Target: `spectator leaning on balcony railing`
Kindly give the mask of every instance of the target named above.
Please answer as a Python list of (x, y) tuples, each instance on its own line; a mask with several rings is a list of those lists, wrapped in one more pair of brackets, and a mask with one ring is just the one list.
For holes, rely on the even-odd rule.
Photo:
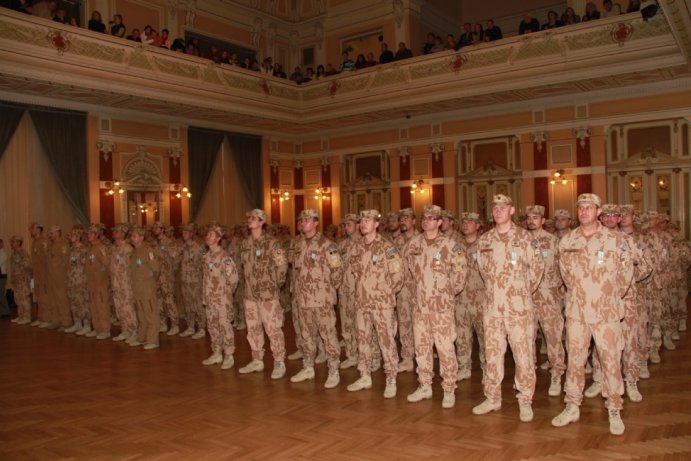
[(173, 42), (170, 49), (172, 51), (184, 53), (186, 52), (186, 46), (184, 40), (180, 38), (176, 38)]
[(586, 21), (600, 19), (601, 15), (600, 12), (594, 2), (588, 2), (585, 7), (585, 13), (582, 18), (583, 23)]
[(559, 19), (557, 12), (553, 10), (549, 10), (547, 17), (547, 22), (542, 25), (541, 29), (546, 30), (555, 28), (563, 26), (563, 23)]
[(314, 78), (316, 80), (326, 77), (326, 73), (324, 65), (321, 65), (321, 64), (317, 66), (316, 71)]
[(159, 46), (161, 47), (170, 49), (171, 45), (171, 41), (169, 37), (169, 33), (168, 29), (163, 29), (160, 36), (159, 37)]
[(367, 67), (367, 62), (365, 58), (364, 54), (358, 54), (354, 65), (355, 69), (361, 69)]
[(526, 33), (536, 32), (540, 30), (540, 25), (537, 19), (532, 17), (531, 13), (527, 12), (524, 15), (523, 19), (519, 25), (519, 35), (528, 34)]
[(340, 69), (341, 72), (354, 70), (354, 66), (355, 64), (349, 57), (349, 52), (345, 50), (342, 54), (342, 58), (343, 60)]
[(431, 53), (435, 53), (437, 52), (444, 51), (445, 49), (445, 45), (440, 36), (435, 36), (435, 39), (434, 46), (431, 51)]
[(326, 76), (330, 76), (339, 74), (339, 71), (332, 66), (332, 64), (328, 63), (326, 66), (324, 75)]
[(101, 33), (105, 33), (106, 27), (102, 20), (102, 17), (99, 11), (93, 11), (90, 19), (88, 23), (88, 29), (97, 32)]
[(67, 24), (68, 22), (65, 9), (61, 8), (58, 8), (55, 12), (54, 16), (52, 17), (53, 21), (58, 22), (62, 24)]
[(456, 43), (454, 35), (449, 33), (446, 37), (445, 45), (444, 49), (447, 50), (455, 50), (456, 48)]
[(287, 75), (283, 69), (282, 65), (278, 63), (277, 62), (274, 66), (274, 76), (280, 78), (286, 79)]
[(400, 60), (410, 58), (414, 57), (413, 56), (412, 51), (405, 46), (407, 45), (403, 42), (400, 42), (398, 46), (398, 50), (395, 55), (395, 60)]
[(142, 43), (140, 31), (138, 28), (134, 28), (133, 30), (132, 28), (131, 34), (126, 36), (126, 39), (129, 40)]
[(305, 72), (302, 83), (307, 83), (313, 80), (314, 78), (314, 69), (311, 67), (307, 67), (305, 71)]
[(476, 22), (473, 26), (472, 39), (472, 45), (476, 45), (483, 42), (484, 40), (484, 29), (483, 29), (481, 24), (477, 23)]
[(112, 21), (109, 23), (111, 24), (110, 31), (111, 35), (119, 37), (125, 37), (126, 32), (126, 28), (123, 23), (123, 19), (121, 14), (115, 14)]
[(603, 7), (602, 16), (603, 18), (619, 15), (621, 14), (621, 6), (617, 3), (613, 3), (612, 0), (603, 0)]
[(379, 61), (375, 60), (374, 55), (372, 52), (368, 52), (366, 58), (366, 67), (370, 67), (374, 66), (378, 64), (378, 62)]
[(471, 45), (473, 40), (472, 25), (466, 21), (463, 26), (463, 32), (460, 36), (455, 49), (459, 49), (463, 47)]
[(503, 35), (501, 29), (495, 25), (493, 19), (488, 19), (486, 23), (485, 35), (484, 36), (484, 41), (487, 42), (499, 40), (503, 38)]
[(432, 52), (432, 50), (435, 46), (435, 39), (436, 35), (434, 33), (430, 32), (427, 35), (425, 44), (424, 45), (422, 50), (422, 54), (428, 54)]
[(392, 62), (396, 59), (392, 51), (388, 49), (388, 47), (387, 43), (382, 42), (380, 46), (381, 50), (380, 56), (379, 59), (379, 63), (383, 64), (387, 63)]
[(296, 66), (294, 70), (291, 74), (289, 80), (293, 81), (299, 85), (300, 84), (304, 82), (304, 76), (302, 70), (300, 66)]
[(570, 25), (582, 22), (580, 16), (576, 14), (572, 7), (567, 7), (562, 15), (561, 20), (563, 25)]

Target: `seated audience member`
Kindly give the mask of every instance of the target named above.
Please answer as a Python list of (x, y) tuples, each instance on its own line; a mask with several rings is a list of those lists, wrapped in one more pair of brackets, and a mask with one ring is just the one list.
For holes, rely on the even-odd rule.
[(431, 50), (430, 53), (434, 53), (442, 51), (444, 51), (445, 47), (445, 45), (442, 41), (441, 37), (439, 36), (435, 36), (435, 39), (434, 46)]
[(61, 8), (58, 8), (55, 12), (54, 16), (53, 17), (53, 21), (65, 24), (68, 22), (66, 17), (66, 13), (65, 9)]
[(619, 15), (621, 14), (621, 6), (617, 3), (613, 3), (612, 0), (603, 0), (603, 10), (601, 16), (605, 18), (608, 17)]
[(537, 19), (532, 17), (531, 13), (525, 13), (523, 19), (519, 25), (519, 35), (528, 34), (526, 33), (536, 32), (540, 30), (540, 25)]
[(101, 33), (105, 33), (106, 27), (102, 20), (100, 12), (94, 11), (91, 16), (91, 18), (88, 23), (88, 29), (92, 31)]
[(220, 63), (223, 64), (230, 64), (230, 55), (228, 51), (226, 50), (222, 50), (220, 54)]
[(629, 3), (626, 12), (629, 13), (636, 12), (640, 11), (641, 3), (640, 5), (640, 0), (629, 0)]
[(381, 50), (379, 61), (380, 64), (384, 64), (387, 63), (392, 62), (396, 59), (392, 51), (388, 49), (388, 47), (387, 43), (382, 42), (380, 46)]
[(168, 29), (163, 29), (159, 37), (159, 46), (161, 47), (170, 49), (171, 45), (171, 41), (169, 37), (169, 33)]
[(79, 24), (76, 18), (75, 17), (71, 17), (68, 22), (69, 25), (72, 26), (79, 27)]
[(463, 32), (460, 36), (455, 49), (459, 49), (463, 47), (471, 45), (473, 37), (472, 32), (472, 25), (469, 23), (464, 23), (463, 28)]
[[(47, 19), (52, 19), (57, 8), (57, 1), (53, 0), (49, 0), (47, 1), (38, 2), (33, 5), (31, 12), (34, 16), (41, 17)], [(30, 3), (28, 0), (26, 3)]]
[(364, 54), (358, 54), (358, 55), (354, 64), (355, 69), (361, 69), (367, 67), (367, 62), (365, 58)]
[(15, 11), (21, 12), (27, 14), (32, 14), (33, 10), (33, 5), (31, 0), (13, 0), (10, 4), (10, 8)]
[(354, 69), (354, 65), (355, 63), (349, 58), (349, 54), (348, 51), (343, 51), (342, 56), (343, 60), (341, 65), (340, 66), (340, 71), (342, 72), (347, 71), (351, 71)]
[(153, 29), (152, 28), (150, 32), (147, 36), (147, 40), (151, 46), (156, 47), (160, 47), (162, 42), (161, 41), (161, 37), (157, 31), (157, 30)]
[(324, 77), (326, 77), (326, 73), (324, 65), (321, 65), (321, 64), (317, 66), (316, 72), (314, 78), (315, 79), (320, 79)]
[(600, 19), (600, 12), (594, 2), (587, 2), (585, 9), (585, 13), (582, 18), (583, 23), (586, 21)]
[(557, 12), (553, 10), (549, 10), (547, 17), (547, 22), (542, 25), (542, 30), (546, 30), (555, 28), (563, 26), (563, 24), (559, 18)]
[(212, 43), (209, 50), (203, 57), (207, 59), (211, 60), (217, 63), (220, 63), (220, 52), (217, 46), (213, 44)]
[(484, 40), (484, 31), (480, 23), (476, 23), (473, 25), (472, 40), (472, 44), (475, 45), (483, 42)]
[(286, 79), (287, 79), (287, 75), (283, 69), (281, 64), (277, 63), (274, 66), (274, 76), (279, 78)]
[(190, 42), (186, 44), (186, 48), (185, 52), (186, 54), (199, 57), (200, 55), (199, 49), (191, 42)]
[(406, 45), (404, 42), (400, 42), (398, 46), (398, 50), (395, 55), (394, 58), (396, 61), (413, 57), (412, 51), (409, 49), (407, 49)]
[[(245, 57), (242, 62), (240, 66), (241, 67), (245, 69), (251, 70), (252, 65), (251, 58), (249, 57)], [(272, 71), (270, 75), (273, 75), (273, 71)]]
[(326, 65), (324, 76), (331, 76), (339, 74), (339, 70), (335, 69), (330, 63)]
[(260, 70), (264, 73), (268, 74), (273, 75), (274, 69), (273, 63), (271, 57), (266, 57), (262, 62)]
[(144, 29), (141, 33), (141, 42), (146, 45), (150, 45), (153, 41), (151, 37), (153, 30), (151, 26), (150, 25), (146, 25)]
[(170, 49), (172, 50), (172, 51), (185, 53), (185, 50), (186, 46), (184, 42), (181, 38), (178, 38), (174, 39)]
[(126, 39), (129, 40), (142, 43), (141, 42), (141, 38), (140, 31), (138, 28), (134, 28), (133, 30), (132, 28), (131, 34), (126, 36)]
[(299, 85), (299, 84), (303, 83), (304, 79), (304, 76), (302, 70), (300, 66), (296, 66), (294, 70), (291, 74), (289, 80), (293, 81)]
[(429, 32), (426, 37), (426, 41), (423, 47), (422, 52), (423, 55), (431, 53), (433, 49), (435, 46), (435, 40), (436, 36), (433, 32)]
[(503, 35), (501, 29), (495, 25), (493, 19), (489, 19), (486, 23), (486, 28), (484, 32), (484, 41), (487, 42), (499, 40), (503, 38)]
[(454, 35), (449, 33), (448, 35), (447, 33), (444, 49), (447, 50), (455, 50), (456, 48), (456, 41)]
[(659, 7), (656, 0), (640, 0), (640, 10), (643, 20), (646, 21), (654, 16), (657, 12)]
[(314, 69), (311, 67), (307, 67), (305, 71), (302, 83), (307, 83), (313, 80), (314, 78)]
[(378, 63), (374, 58), (374, 54), (371, 52), (370, 51), (367, 55), (366, 60), (366, 67), (371, 67), (377, 65)]
[(126, 33), (126, 28), (123, 22), (122, 16), (119, 14), (115, 14), (112, 21), (109, 23), (111, 24), (110, 33), (111, 35), (119, 37), (124, 38)]
[(567, 7), (563, 14), (562, 13), (561, 21), (563, 25), (569, 25), (576, 24), (581, 22), (580, 16), (576, 14), (572, 7)]
[(238, 55), (235, 53), (231, 53), (230, 58), (230, 64), (235, 66), (239, 66), (240, 64)]

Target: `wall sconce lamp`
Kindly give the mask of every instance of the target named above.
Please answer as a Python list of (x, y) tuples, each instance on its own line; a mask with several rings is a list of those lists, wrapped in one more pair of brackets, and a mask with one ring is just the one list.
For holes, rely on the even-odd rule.
[(412, 183), (410, 193), (412, 194), (421, 193), (425, 193), (424, 184), (425, 184), (423, 179), (418, 179)]
[[(271, 190), (271, 194), (279, 197), (277, 197), (280, 202), (282, 202), (290, 200), (290, 192), (283, 190), (275, 188), (274, 188), (272, 189)], [(273, 199), (276, 200), (276, 198)]]
[(182, 198), (191, 198), (191, 192), (188, 187), (185, 186), (181, 184), (177, 184), (173, 187), (177, 192), (174, 196), (179, 199)]
[(558, 182), (559, 182), (563, 185), (567, 185), (567, 180), (565, 176), (565, 171), (562, 169), (558, 169), (553, 173), (553, 177), (550, 181), (551, 184), (554, 185)]
[(315, 189), (315, 194), (314, 198), (318, 200), (329, 200), (330, 196), (326, 194), (330, 194), (330, 189), (327, 187), (323, 187)]
[(105, 193), (108, 195), (112, 196), (116, 194), (116, 193), (121, 194), (125, 193), (124, 185), (119, 182), (119, 181), (116, 180), (112, 182), (106, 182), (106, 186), (109, 190)]

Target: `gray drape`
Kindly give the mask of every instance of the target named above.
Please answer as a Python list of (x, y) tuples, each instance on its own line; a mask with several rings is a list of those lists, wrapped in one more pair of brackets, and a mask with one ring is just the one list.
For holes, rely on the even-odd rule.
[(29, 112), (52, 169), (55, 173), (60, 187), (73, 207), (80, 221), (84, 224), (89, 224), (87, 199), (88, 195), (87, 175), (86, 113), (56, 109), (31, 107)]
[(0, 101), (0, 159), (1, 159), (26, 109), (26, 107), (3, 102)]
[(263, 209), (263, 194), (261, 165), (261, 138), (257, 136), (234, 134), (228, 134), (228, 139), (231, 153), (237, 170), (241, 172), (239, 176), (242, 189), (253, 208)]
[(205, 190), (211, 176), (225, 133), (213, 130), (193, 127), (188, 127), (189, 176), (189, 186), (192, 192), (192, 196), (190, 200), (190, 214), (193, 222), (200, 209)]

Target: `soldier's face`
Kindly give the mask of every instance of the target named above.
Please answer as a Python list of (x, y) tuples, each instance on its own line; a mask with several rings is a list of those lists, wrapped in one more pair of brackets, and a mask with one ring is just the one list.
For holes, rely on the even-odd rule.
[(155, 227), (153, 227), (152, 232), (154, 236), (159, 236), (162, 232), (162, 228), (157, 226)]
[(94, 232), (90, 231), (87, 234), (87, 240), (91, 243), (96, 241), (97, 239), (98, 241), (98, 234)]
[(302, 221), (302, 230), (303, 232), (306, 236), (310, 237), (316, 233), (316, 230), (319, 222), (312, 218), (304, 218)]
[(131, 234), (129, 239), (132, 243), (133, 245), (138, 246), (141, 244), (144, 238), (140, 233), (136, 232)]
[(633, 213), (627, 213), (622, 213), (620, 217), (620, 225), (628, 227), (632, 226), (634, 221), (634, 217)]
[(608, 214), (606, 215), (600, 215), (600, 219), (602, 223), (602, 224), (611, 229), (613, 229), (617, 228), (620, 221), (620, 216), (615, 214)]
[(558, 230), (562, 230), (566, 229), (570, 227), (570, 218), (561, 216), (563, 217), (559, 217), (555, 218), (555, 228)]
[(40, 233), (40, 228), (37, 226), (33, 226), (28, 230), (30, 231), (30, 235), (35, 238), (39, 236), (41, 232)]
[(467, 236), (468, 235), (472, 235), (477, 233), (480, 227), (479, 224), (474, 221), (470, 220), (464, 220), (461, 225), (462, 233)]
[(360, 231), (364, 237), (371, 234), (376, 233), (377, 229), (379, 226), (379, 222), (373, 219), (369, 218), (361, 218), (359, 225)]
[(441, 225), (441, 218), (430, 215), (423, 215), (422, 220), (422, 227), (424, 231), (432, 231), (439, 228)]
[(494, 221), (496, 225), (505, 224), (511, 220), (511, 216), (515, 213), (515, 209), (513, 206), (503, 205), (495, 205), (492, 209), (492, 214)]
[(601, 209), (594, 204), (590, 203), (580, 203), (577, 207), (579, 222), (583, 225), (588, 225), (594, 223), (597, 219), (601, 212)]
[(449, 230), (453, 227), (453, 221), (446, 217), (445, 217), (441, 219), (441, 230), (445, 232)]
[(353, 221), (349, 220), (344, 223), (344, 229), (347, 235), (351, 235), (355, 232), (357, 228), (357, 224)]
[(60, 231), (50, 231), (49, 234), (48, 234), (51, 241), (56, 241), (60, 236)]
[(528, 229), (531, 230), (536, 230), (540, 229), (543, 225), (544, 223), (544, 219), (542, 216), (533, 214), (528, 214), (525, 219), (526, 219), (526, 224)]
[(184, 241), (186, 241), (190, 240), (192, 236), (192, 232), (185, 230), (183, 230), (182, 233), (182, 237)]
[(257, 228), (261, 228), (261, 227), (263, 223), (258, 217), (251, 215), (247, 218), (247, 226), (249, 230), (252, 230)]
[(410, 217), (404, 217), (400, 219), (400, 228), (401, 232), (405, 233), (406, 232), (413, 227), (414, 227), (414, 220)]
[(390, 232), (395, 232), (398, 228), (399, 230), (399, 220), (396, 218), (392, 218), (387, 221), (387, 227)]
[(215, 231), (211, 230), (209, 230), (206, 235), (205, 240), (206, 244), (211, 247), (217, 245), (221, 238)]

